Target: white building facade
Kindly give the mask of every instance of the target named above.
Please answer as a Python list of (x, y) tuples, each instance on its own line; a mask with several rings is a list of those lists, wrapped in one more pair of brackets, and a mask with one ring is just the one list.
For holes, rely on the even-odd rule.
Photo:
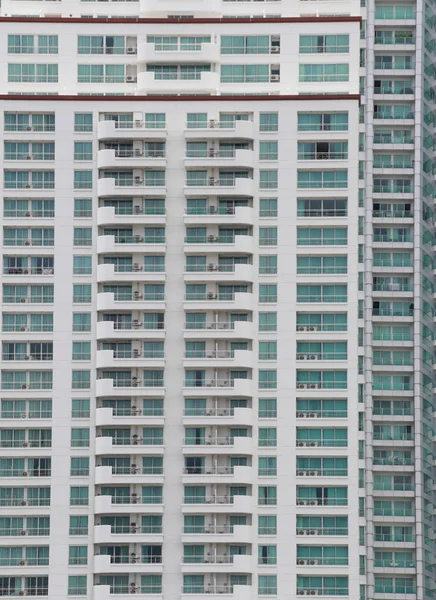
[(186, 2), (114, 2), (106, 3), (4, 1), (0, 20), (2, 144), (2, 329), (0, 431), (0, 595), (119, 600), (134, 594), (147, 600), (316, 596), (354, 600), (422, 600), (433, 598), (432, 257), (432, 37), (421, 6), (361, 6), (354, 2)]

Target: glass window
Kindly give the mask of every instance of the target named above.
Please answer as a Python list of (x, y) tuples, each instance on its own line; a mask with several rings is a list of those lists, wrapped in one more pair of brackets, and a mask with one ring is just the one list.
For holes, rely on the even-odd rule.
[(73, 274), (82, 275), (88, 275), (92, 273), (92, 256), (82, 255), (78, 256), (73, 256)]
[(92, 142), (74, 142), (74, 160), (92, 160), (93, 156), (92, 147)]
[(74, 126), (74, 131), (79, 132), (92, 132), (93, 128), (93, 117), (92, 113), (75, 113)]
[(72, 409), (71, 414), (72, 418), (90, 418), (90, 398), (86, 399), (72, 399)]
[(87, 341), (74, 341), (72, 344), (72, 360), (91, 360), (91, 342)]
[(88, 332), (91, 331), (91, 313), (73, 313), (73, 331), (77, 332), (84, 331)]
[(74, 198), (74, 218), (92, 217), (92, 199), (86, 198), (87, 199), (81, 198)]
[(278, 113), (277, 112), (273, 113), (260, 113), (260, 131), (263, 132), (267, 131), (274, 132), (278, 132)]
[(91, 385), (91, 372), (88, 370), (72, 370), (72, 389), (90, 389)]
[(259, 170), (259, 189), (276, 189), (278, 186), (278, 170)]
[[(86, 596), (87, 592), (87, 575), (73, 575), (75, 576), (70, 575), (68, 578), (68, 595), (82, 596)], [(88, 549), (85, 547), (86, 551)]]
[(73, 284), (73, 303), (90, 303), (92, 298), (91, 293), (91, 285), (86, 284)]
[(84, 228), (74, 227), (74, 238), (73, 242), (74, 246), (92, 246), (92, 228)]
[(74, 171), (74, 189), (92, 189), (92, 171), (91, 170), (87, 171)]
[(88, 486), (71, 486), (70, 489), (70, 504), (71, 506), (75, 505), (88, 506), (89, 502), (89, 490)]
[(259, 145), (259, 160), (278, 160), (278, 141), (261, 141)]

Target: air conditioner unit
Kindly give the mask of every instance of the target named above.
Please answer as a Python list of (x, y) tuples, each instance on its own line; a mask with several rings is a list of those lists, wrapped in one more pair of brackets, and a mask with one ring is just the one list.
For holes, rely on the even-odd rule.
[(273, 53), (280, 53), (280, 46), (271, 46), (270, 50), (272, 54)]
[[(21, 590), (18, 595), (21, 596), (25, 596), (27, 595), (27, 591), (25, 590)], [(28, 129), (30, 129), (29, 127)]]
[(309, 476), (318, 476), (319, 474), (319, 472), (317, 471), (310, 471), (309, 474)]
[(308, 445), (311, 447), (316, 447), (320, 444), (318, 442), (312, 441), (307, 444)]
[(307, 326), (297, 326), (297, 331), (307, 331), (308, 327), (307, 329)]
[(25, 217), (31, 217), (33, 216), (31, 212), (26, 212), (25, 215)]
[(307, 535), (307, 530), (303, 529), (301, 530), (297, 530), (297, 535)]
[(126, 76), (126, 82), (134, 82), (136, 81), (136, 77), (134, 76), (128, 75), (130, 76)]
[(134, 47), (127, 47), (126, 50), (126, 54), (136, 54), (136, 48)]
[(143, 299), (143, 295), (138, 292), (135, 292), (133, 296), (133, 299), (136, 300), (141, 300)]
[(297, 385), (297, 389), (307, 389), (308, 385), (307, 387), (307, 384), (300, 383), (298, 384)]
[(140, 357), (141, 356), (141, 352), (137, 349), (134, 349), (133, 352), (133, 357), (136, 358)]
[[(315, 596), (315, 595), (319, 595), (319, 590), (310, 590), (310, 595)], [(316, 561), (316, 565), (317, 563), (319, 561)]]
[(27, 533), (27, 530), (21, 530), (20, 535), (23, 536), (27, 535), (28, 531)]
[(25, 241), (24, 245), (28, 246), (32, 245), (32, 240), (29, 239)]
[(207, 293), (207, 299), (209, 300), (213, 300), (217, 299), (217, 295), (211, 292)]
[(306, 446), (306, 442), (301, 441), (297, 441), (297, 446), (300, 447), (304, 447)]
[(308, 561), (304, 559), (298, 559), (297, 561), (297, 565), (306, 565)]
[(272, 75), (271, 74), (270, 81), (273, 82), (279, 82), (280, 80), (280, 75), (276, 74)]
[(142, 183), (142, 179), (141, 176), (135, 176), (134, 179), (135, 184), (140, 184)]
[(302, 506), (304, 506), (308, 504), (308, 501), (304, 500), (297, 500), (297, 505)]
[(31, 155), (27, 155), (26, 158), (26, 160), (32, 160), (33, 158), (33, 156)]
[(303, 412), (299, 412), (298, 414), (297, 412), (297, 418), (305, 418), (307, 417), (307, 413)]
[(27, 471), (23, 471), (25, 472), (22, 472), (22, 476), (25, 477), (29, 476), (31, 474)]
[(29, 447), (29, 442), (22, 442), (21, 445), (23, 447)]
[(21, 327), (20, 326), (20, 331), (23, 332), (27, 331), (29, 329), (25, 326)]
[(298, 354), (300, 355), (297, 355), (297, 360), (304, 360), (306, 359), (306, 355), (302, 354)]
[(310, 530), (309, 533), (309, 535), (317, 535), (319, 534), (318, 530)]
[(308, 416), (310, 418), (317, 418), (319, 416), (318, 413), (309, 413)]
[(219, 127), (220, 124), (218, 120), (209, 120), (209, 127), (211, 128), (215, 128)]
[(307, 475), (307, 471), (303, 470), (299, 471), (297, 471), (297, 476), (305, 476)]
[(27, 389), (28, 389), (28, 385), (26, 384), (22, 384), (21, 387), (22, 390)]
[(310, 384), (310, 389), (320, 389), (321, 387), (321, 385), (319, 384)]
[(319, 331), (319, 327), (315, 326), (310, 326), (309, 329), (309, 331)]
[(29, 501), (27, 500), (23, 500), (20, 502), (20, 506), (27, 506), (29, 503)]
[(133, 271), (141, 271), (143, 270), (143, 266), (138, 263), (133, 263)]
[(315, 500), (311, 500), (307, 503), (311, 506), (315, 506), (318, 505), (318, 502)]
[(30, 189), (32, 187), (31, 184), (26, 184), (25, 187), (26, 189)]
[(20, 298), (20, 302), (23, 303), (27, 302), (27, 298)]
[(27, 413), (21, 413), (21, 417), (22, 419), (27, 418)]
[(27, 126), (26, 129), (26, 131), (32, 131), (34, 130), (33, 126)]
[(297, 595), (307, 595), (308, 593), (308, 591), (306, 590), (298, 590), (297, 593)]
[(135, 127), (138, 128), (142, 127), (142, 121), (140, 120), (135, 120)]
[(141, 214), (142, 212), (142, 207), (137, 205), (135, 205), (134, 208), (134, 214)]
[(30, 360), (31, 356), (30, 358), (30, 355), (27, 355), (23, 358), (26, 360)]
[(23, 559), (24, 560), (20, 560), (19, 565), (20, 566), (26, 566), (27, 564), (27, 560)]
[(311, 354), (313, 355), (309, 355), (309, 359), (312, 360), (317, 360), (319, 359), (319, 355)]

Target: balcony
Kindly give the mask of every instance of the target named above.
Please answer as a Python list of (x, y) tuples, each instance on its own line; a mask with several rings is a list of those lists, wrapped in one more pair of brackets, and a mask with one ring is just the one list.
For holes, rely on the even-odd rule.
[(165, 282), (166, 277), (164, 269), (154, 270), (147, 270), (148, 266), (138, 263), (134, 263), (130, 266), (123, 265), (122, 268), (116, 266), (112, 264), (99, 264), (97, 267), (97, 283), (108, 282), (124, 282), (129, 283), (133, 280), (136, 282)]
[(253, 179), (245, 178), (236, 178), (232, 180), (221, 180), (212, 176), (205, 179), (191, 180), (187, 181), (184, 189), (185, 191), (185, 195), (190, 197), (197, 196), (203, 197), (208, 196), (238, 196), (253, 197), (255, 194), (255, 187)]
[[(210, 433), (204, 438), (194, 439), (196, 440), (186, 439), (184, 441), (183, 453), (190, 455), (209, 455), (214, 456), (217, 454), (232, 454), (251, 455), (255, 444), (252, 437), (230, 436), (219, 432), (214, 434)], [(231, 475), (231, 470), (227, 467), (222, 467), (223, 473), (214, 472), (215, 467), (211, 465), (205, 469), (204, 473), (212, 474)], [(246, 469), (249, 469), (248, 475), (251, 479), (251, 467), (238, 466), (234, 469), (242, 469), (241, 473), (247, 477)], [(189, 475), (185, 468), (184, 473)]]
[[(225, 483), (236, 485), (253, 484), (254, 475), (252, 467), (244, 466), (229, 467), (219, 466), (208, 466), (203, 469), (192, 468), (184, 469), (182, 473), (182, 482), (187, 485), (200, 485), (209, 482), (218, 484)], [(217, 451), (215, 447), (215, 452), (221, 454), (221, 450)], [(238, 447), (237, 443), (233, 448)]]
[(157, 122), (155, 123), (145, 122), (140, 119), (120, 122), (112, 120), (102, 120), (97, 123), (97, 136), (99, 140), (133, 140), (160, 140), (165, 141), (167, 134), (165, 123)]
[(210, 147), (206, 152), (199, 151), (196, 156), (189, 155), (185, 157), (184, 163), (186, 168), (200, 168), (208, 167), (212, 168), (217, 167), (227, 167), (234, 168), (238, 167), (247, 168), (253, 168), (254, 164), (254, 150), (238, 149), (231, 153), (229, 151), (221, 152)]
[(134, 406), (129, 409), (118, 411), (110, 407), (97, 407), (96, 412), (96, 426), (108, 426), (119, 427), (132, 425), (132, 420), (136, 426), (143, 426), (152, 423), (155, 425), (164, 425), (164, 418), (163, 409), (149, 410), (142, 410)]
[(142, 226), (146, 224), (149, 225), (164, 225), (166, 221), (166, 216), (165, 209), (156, 209), (148, 210), (143, 206), (142, 202), (138, 202), (129, 212), (117, 212), (115, 208), (111, 207), (99, 207), (97, 211), (97, 225), (102, 226), (108, 225), (106, 226), (118, 227), (124, 224), (134, 225), (138, 224)]
[(238, 120), (233, 122), (232, 127), (227, 123), (222, 123), (216, 119), (211, 119), (203, 125), (202, 123), (195, 127), (188, 126), (185, 130), (185, 139), (190, 140), (203, 139), (214, 140), (230, 140), (241, 139), (254, 140), (256, 133), (256, 128), (253, 121), (248, 121)]
[[(163, 505), (162, 498), (156, 498), (161, 502), (143, 503), (140, 496), (132, 494), (131, 496), (124, 498), (118, 498), (105, 495), (96, 495), (94, 498), (94, 510), (95, 514), (101, 514), (105, 515), (109, 514), (114, 515), (126, 513), (129, 514), (163, 514)], [(138, 565), (135, 569), (138, 570)]]
[(233, 294), (226, 294), (221, 296), (213, 291), (209, 291), (205, 294), (189, 294), (185, 296), (184, 307), (185, 310), (191, 310), (195, 309), (202, 310), (213, 310), (217, 311), (224, 310), (232, 310), (253, 311), (256, 303), (255, 298), (252, 293), (236, 292)]
[(203, 352), (185, 353), (183, 364), (184, 368), (194, 368), (197, 366), (201, 368), (232, 368), (234, 369), (238, 367), (249, 368), (253, 368), (253, 352), (250, 350), (239, 350), (231, 351), (223, 350), (207, 349)]
[[(255, 326), (253, 322), (247, 321), (228, 321), (226, 316), (220, 316), (218, 320), (213, 320), (211, 314), (210, 321), (195, 323), (185, 323), (185, 329), (183, 335), (185, 339), (197, 339), (200, 337), (204, 339), (252, 339), (254, 336)], [(198, 335), (201, 331), (201, 336)]]
[[(247, 264), (219, 265), (215, 262), (209, 262), (207, 265), (192, 267), (185, 271), (184, 276), (184, 280), (193, 282), (197, 281), (202, 282), (210, 280), (217, 282), (252, 282), (254, 278), (254, 272), (253, 265)], [(243, 236), (235, 236), (235, 247), (237, 238)]]
[(133, 466), (126, 470), (119, 473), (117, 469), (115, 473), (113, 468), (106, 466), (97, 466), (95, 470), (95, 483), (98, 485), (114, 485), (141, 484), (146, 480), (148, 484), (163, 484), (164, 480), (163, 470), (158, 474), (149, 473), (144, 471), (139, 467)]
[(254, 221), (254, 209), (251, 207), (227, 207), (223, 208), (213, 205), (209, 205), (206, 209), (198, 208), (190, 208), (185, 210), (185, 214), (184, 221), (185, 225), (223, 225), (230, 226), (239, 224), (244, 225), (253, 225)]
[(130, 294), (115, 295), (114, 293), (106, 292), (101, 292), (97, 294), (97, 311), (124, 310), (140, 310), (138, 309), (156, 310), (161, 311), (165, 309), (165, 299), (159, 294), (152, 295), (144, 297), (143, 293), (137, 292)]
[(204, 557), (184, 557), (181, 569), (183, 573), (202, 573), (206, 572), (227, 573), (232, 573), (251, 572), (254, 564), (254, 557), (250, 555), (240, 555), (220, 554), (212, 552), (208, 552)]
[[(180, 3), (176, 0), (140, 0), (140, 12), (141, 16), (166, 17), (169, 15), (176, 15), (180, 13)], [(221, 7), (221, 0), (187, 0), (183, 7), (183, 13), (194, 14), (196, 18), (203, 16), (206, 17), (216, 17), (221, 16), (222, 12)]]
[(165, 364), (165, 360), (164, 356), (145, 356), (140, 348), (134, 349), (128, 352), (118, 353), (112, 350), (97, 350), (96, 357), (96, 368), (123, 368), (131, 366), (135, 368), (142, 367), (154, 368), (152, 367), (163, 368)]
[(135, 339), (148, 338), (163, 340), (165, 337), (165, 331), (163, 327), (151, 329), (147, 327), (147, 324), (137, 319), (132, 318), (131, 323), (117, 323), (110, 321), (99, 321), (97, 324), (96, 338), (100, 340), (115, 339), (126, 339), (131, 340), (133, 336)]
[[(186, 237), (184, 243), (184, 250), (185, 254), (215, 254), (232, 253), (253, 254), (254, 250), (254, 239), (252, 235), (239, 235), (225, 236), (213, 234), (209, 234), (204, 237)], [(206, 271), (216, 272), (220, 271), (219, 266), (214, 264), (209, 256), (210, 263), (213, 267), (218, 266), (218, 269), (213, 268), (209, 269), (206, 265)], [(250, 265), (235, 265), (235, 267), (247, 267)]]
[[(172, 44), (168, 44), (162, 48), (162, 45), (153, 43), (143, 43), (138, 45), (138, 62), (165, 64), (199, 64), (204, 63), (208, 64), (220, 62), (220, 47), (217, 43), (209, 42), (204, 42), (196, 45), (195, 49), (189, 50), (185, 50), (179, 47), (174, 48)], [(158, 5), (162, 7), (162, 2)]]
[(159, 380), (153, 387), (148, 381), (146, 387), (141, 379), (133, 377), (131, 381), (126, 381), (118, 382), (112, 379), (98, 379), (96, 382), (96, 396), (101, 397), (131, 397), (135, 396), (146, 397), (156, 397), (157, 393), (160, 396), (164, 395), (165, 389)]
[(249, 426), (253, 425), (253, 410), (249, 408), (245, 408), (239, 407), (232, 409), (221, 407), (214, 407), (216, 408), (196, 409), (185, 409), (184, 413), (183, 422), (184, 425), (198, 426), (201, 425), (217, 426), (225, 424), (231, 426), (240, 425)]
[(137, 90), (139, 94), (164, 94), (168, 93), (179, 94), (215, 94), (220, 85), (220, 78), (219, 73), (211, 72), (201, 72), (198, 77), (190, 79), (185, 79), (178, 76), (174, 78), (164, 79), (159, 79), (155, 77), (155, 73), (151, 72), (140, 72), (138, 75)]
[(154, 154), (150, 153), (147, 154), (139, 149), (135, 150), (117, 151), (109, 149), (103, 149), (98, 151), (97, 156), (97, 168), (145, 168), (149, 167), (164, 168), (166, 167), (167, 160), (163, 154), (159, 152)]
[(115, 574), (136, 573), (139, 571), (143, 574), (151, 573), (154, 574), (163, 572), (162, 557), (159, 562), (157, 556), (150, 557), (157, 560), (152, 561), (147, 558), (149, 557), (142, 557), (139, 555), (116, 556), (102, 555), (94, 555), (93, 560), (93, 573), (108, 573)]
[(211, 378), (196, 382), (196, 385), (186, 381), (183, 392), (184, 396), (190, 397), (194, 397), (198, 396), (202, 397), (206, 396), (231, 396), (252, 397), (254, 393), (254, 385), (253, 380), (247, 379), (224, 379), (224, 375), (216, 378)]
[(241, 543), (250, 544), (253, 540), (253, 530), (251, 526), (247, 525), (239, 525), (231, 526), (225, 523), (220, 524), (216, 519), (211, 518), (210, 520), (215, 522), (202, 526), (195, 526), (185, 527), (182, 533), (182, 543), (214, 543), (218, 542), (225, 543)]
[(126, 182), (117, 181), (115, 178), (99, 178), (97, 182), (97, 195), (100, 197), (107, 197), (120, 196), (124, 197), (149, 195), (164, 196), (166, 195), (166, 189), (165, 185), (158, 185), (148, 186), (142, 177), (136, 178), (136, 177)]
[(184, 498), (182, 506), (182, 510), (184, 514), (212, 513), (216, 514), (241, 513), (251, 513), (256, 500), (252, 496), (244, 495), (239, 495), (231, 496), (227, 494), (211, 493), (202, 499), (198, 498), (188, 499), (190, 498)]
[[(134, 543), (163, 543), (163, 532), (161, 527), (144, 527), (133, 522), (128, 527), (119, 526), (114, 528), (109, 525), (94, 525), (94, 542), (97, 544), (108, 544), (112, 545)], [(137, 517), (133, 516), (130, 518), (134, 519)]]
[(101, 235), (97, 236), (97, 254), (115, 254), (124, 253), (131, 254), (148, 252), (152, 254), (164, 254), (166, 250), (165, 237), (159, 235), (152, 237), (144, 237), (143, 232), (129, 236), (123, 236)]

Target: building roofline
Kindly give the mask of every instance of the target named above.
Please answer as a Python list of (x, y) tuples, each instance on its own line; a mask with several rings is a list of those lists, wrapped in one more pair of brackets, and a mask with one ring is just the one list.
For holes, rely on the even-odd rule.
[(28, 17), (6, 16), (4, 15), (0, 17), (0, 22), (16, 22), (21, 23), (25, 22), (38, 23), (83, 23), (109, 24), (120, 23), (127, 24), (138, 23), (143, 24), (147, 23), (154, 24), (199, 24), (204, 23), (216, 24), (267, 23), (308, 23), (319, 22), (323, 23), (334, 22), (362, 22), (362, 17), (358, 16), (301, 16), (297, 17), (257, 18), (243, 17), (245, 18), (200, 18), (188, 19), (150, 18), (131, 17), (127, 18), (85, 18), (68, 16), (62, 17)]
[(102, 102), (184, 102), (192, 101), (211, 102), (230, 102), (289, 101), (314, 101), (345, 100), (360, 101), (360, 94), (347, 94), (275, 95), (255, 95), (251, 96), (243, 95), (226, 96), (218, 95), (172, 95), (126, 95), (122, 96), (114, 95), (92, 95), (86, 96), (68, 95), (0, 94), (0, 101), (12, 101), (16, 102), (25, 101), (27, 102), (32, 101), (62, 102), (66, 101), (81, 102), (91, 102), (95, 101)]

